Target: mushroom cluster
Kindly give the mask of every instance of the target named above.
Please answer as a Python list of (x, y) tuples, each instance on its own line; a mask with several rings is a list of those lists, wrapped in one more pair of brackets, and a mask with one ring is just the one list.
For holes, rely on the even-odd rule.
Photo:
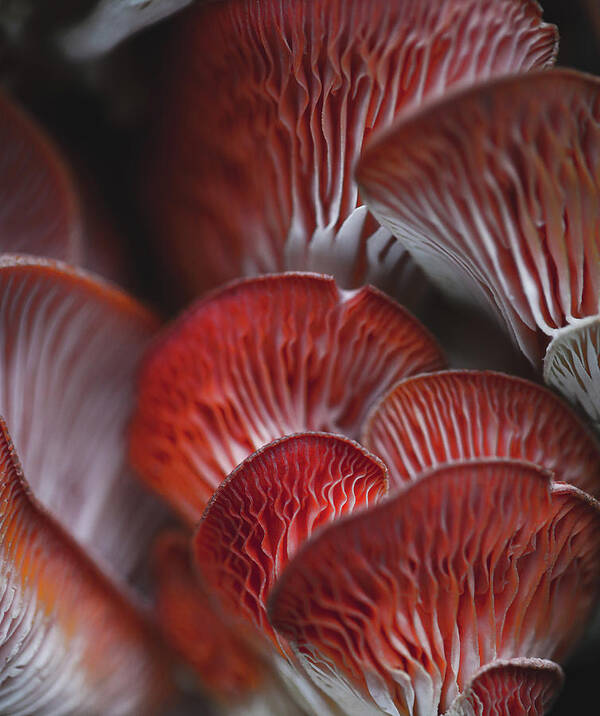
[[(88, 180), (7, 96), (0, 101), (0, 714), (168, 714), (170, 699), (197, 681), (222, 712), (260, 715), (387, 716), (544, 716), (564, 684), (563, 666), (586, 634), (600, 603), (600, 446), (592, 425), (600, 422), (600, 79), (554, 68), (559, 37), (535, 0), (221, 0), (194, 3), (174, 21), (142, 168), (141, 204), (173, 295), (192, 303), (167, 326), (114, 283), (136, 285), (116, 231)], [(433, 333), (404, 306), (419, 312), (435, 286), (463, 304), (476, 303), (504, 327), (547, 383), (487, 370), (452, 369)], [(167, 8), (127, 9), (125, 26), (109, 22), (116, 4), (103, 0), (89, 22), (61, 38), (73, 56), (98, 53)]]

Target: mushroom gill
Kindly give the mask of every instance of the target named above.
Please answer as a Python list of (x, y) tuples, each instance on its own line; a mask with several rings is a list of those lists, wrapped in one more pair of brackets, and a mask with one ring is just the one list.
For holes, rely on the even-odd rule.
[(395, 716), (421, 716), (444, 713), (459, 695), (472, 689), (472, 681), (481, 667), (498, 660), (521, 658), (565, 659), (582, 631), (598, 600), (600, 557), (600, 510), (597, 502), (575, 487), (552, 481), (549, 473), (529, 464), (496, 459), (437, 467), (380, 504), (326, 526), (294, 555), (271, 591), (267, 610), (273, 627), (288, 643), (314, 680), (348, 714), (386, 713)]
[(455, 87), (506, 73), (524, 71), (553, 64), (557, 48), (556, 28), (542, 22), (540, 6), (532, 0), (227, 0), (216, 3), (200, 3), (182, 15), (173, 40), (174, 60), (149, 153), (146, 194), (150, 225), (166, 267), (171, 267), (178, 277), (173, 289), (192, 297), (207, 288), (243, 275), (286, 270), (316, 270), (333, 274), (346, 289), (370, 282), (397, 291), (408, 304), (423, 283), (401, 245), (375, 222), (361, 202), (351, 171), (370, 132)]
[(142, 354), (159, 325), (157, 319), (132, 298), (92, 275), (58, 262), (37, 258), (4, 254), (0, 259), (0, 413), (8, 424), (35, 498), (66, 528), (74, 539), (107, 569), (125, 579), (131, 577), (145, 556), (145, 545), (164, 517), (164, 508), (136, 482), (127, 464), (125, 431), (134, 400), (134, 374)]
[(408, 378), (395, 385), (373, 409), (363, 429), (362, 442), (385, 462), (390, 472), (390, 484), (396, 487), (418, 478), (424, 470), (446, 463), (483, 458), (507, 458), (527, 461), (552, 471), (558, 481), (573, 484), (596, 497), (600, 496), (600, 446), (591, 432), (563, 400), (539, 385), (516, 377), (487, 371), (457, 371), (440, 372)]
[[(579, 402), (595, 420), (600, 410), (600, 390), (597, 379), (598, 353), (594, 344), (594, 323), (600, 311), (600, 79), (572, 71), (554, 70), (496, 80), (468, 89), (397, 123), (368, 147), (357, 168), (357, 178), (371, 211), (404, 243), (421, 266), (443, 289), (462, 299), (481, 303), (502, 319), (517, 344), (534, 365), (540, 366), (547, 348), (545, 379), (572, 401)], [(581, 396), (588, 385), (592, 395)], [(578, 344), (584, 362), (577, 357)]]
[(219, 483), (251, 452), (284, 435), (313, 429), (357, 437), (370, 405), (402, 377), (444, 367), (442, 352), (425, 328), (407, 311), (370, 286), (353, 292), (340, 290), (329, 276), (287, 273), (236, 282), (192, 306), (162, 335), (146, 357), (140, 375), (137, 407), (130, 430), (130, 453), (133, 465), (147, 484), (167, 498), (191, 524), (196, 521)]
[(4, 422), (0, 421), (0, 603), (0, 712), (17, 716), (32, 714), (69, 714), (74, 713), (123, 715), (154, 712), (166, 696), (168, 685), (167, 669), (155, 634), (139, 613), (94, 565), (80, 548), (33, 499), (24, 478)]

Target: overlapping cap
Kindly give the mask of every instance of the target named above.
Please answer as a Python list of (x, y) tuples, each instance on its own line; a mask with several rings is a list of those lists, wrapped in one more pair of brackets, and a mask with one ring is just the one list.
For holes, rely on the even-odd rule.
[(513, 676), (496, 672), (487, 684), (479, 668), (501, 660), (520, 658), (563, 659), (580, 635), (598, 599), (600, 556), (600, 515), (598, 503), (574, 486), (553, 482), (550, 474), (535, 466), (514, 461), (486, 460), (437, 467), (387, 500), (364, 511), (336, 521), (319, 532), (293, 556), (269, 595), (268, 614), (274, 629), (286, 640), (313, 678), (347, 714), (384, 713), (398, 716), (443, 713), (454, 706), (453, 714), (492, 713), (479, 711), (474, 689), (487, 692), (486, 700), (507, 712), (511, 691), (533, 701), (540, 714), (557, 688), (555, 675), (537, 667)]
[[(599, 221), (600, 79), (563, 69), (502, 79), (464, 91), (401, 121), (367, 148), (357, 170), (358, 180), (371, 211), (408, 247), (413, 256), (440, 286), (463, 299), (479, 301), (501, 318), (524, 353), (538, 366), (551, 340), (545, 364), (545, 380), (582, 405), (595, 420), (599, 412), (597, 320), (600, 298)], [(586, 388), (591, 388), (591, 395), (585, 398)]]
[(166, 694), (169, 675), (156, 636), (140, 615), (95, 566), (86, 555), (32, 497), (21, 470), (4, 422), (0, 420), (0, 567), (2, 575), (0, 590), (0, 711), (6, 714), (67, 713), (112, 714), (151, 713), (157, 710)]
[(418, 287), (404, 249), (370, 216), (360, 200), (351, 170), (372, 130), (388, 125), (395, 117), (453, 88), (498, 75), (552, 64), (557, 48), (556, 28), (542, 22), (540, 6), (532, 0), (231, 0), (216, 3), (200, 3), (183, 15), (175, 37), (176, 57), (162, 105), (172, 109), (160, 114), (161, 124), (149, 148), (151, 155), (148, 209), (165, 264), (172, 267), (178, 279), (175, 289), (186, 289), (188, 296), (241, 275), (286, 270), (316, 270), (334, 274), (345, 288), (370, 283), (399, 291), (406, 303)]
[(35, 496), (77, 541), (108, 569), (123, 578), (130, 577), (145, 557), (149, 538), (163, 518), (163, 510), (132, 476), (126, 462), (126, 426), (133, 407), (134, 377), (138, 362), (159, 324), (156, 318), (132, 298), (99, 279), (61, 263), (30, 257), (5, 255), (0, 258), (0, 412), (7, 422)]
[(391, 485), (396, 487), (415, 479), (426, 469), (447, 463), (484, 458), (507, 458), (528, 461), (552, 471), (558, 481), (570, 483), (598, 497), (600, 493), (600, 446), (590, 430), (565, 402), (542, 386), (516, 377), (488, 371), (443, 371), (405, 379), (392, 388), (373, 409), (365, 425), (361, 440), (368, 448), (381, 457), (389, 468)]
[(200, 522), (193, 541), (193, 553), (197, 570), (211, 594), (238, 627), (251, 633), (255, 644), (261, 645), (272, 667), (286, 684), (291, 698), (311, 713), (338, 713), (313, 686), (297, 663), (286, 642), (273, 633), (267, 618), (266, 605), (271, 589), (294, 553), (319, 529), (344, 515), (367, 508), (387, 494), (387, 472), (383, 464), (357, 444), (345, 438), (323, 433), (300, 433), (279, 439), (250, 456), (224, 481), (212, 498)]
[(444, 366), (440, 348), (422, 325), (400, 306), (370, 287), (351, 292), (340, 291), (331, 277), (290, 273), (240, 281), (197, 303), (172, 326), (147, 355), (140, 374), (138, 403), (131, 427), (131, 459), (144, 481), (163, 495), (192, 523), (198, 519), (216, 487), (245, 457), (273, 439), (299, 431), (322, 430), (356, 437), (372, 403), (402, 377)]
[[(381, 462), (358, 445), (344, 438), (322, 433), (301, 433), (282, 438), (250, 456), (224, 481), (211, 500), (202, 518), (194, 539), (194, 554), (198, 568), (212, 591), (229, 612), (239, 615), (277, 643), (266, 617), (266, 601), (273, 584), (291, 557), (319, 527), (342, 516), (375, 503), (387, 494), (387, 471)], [(285, 654), (285, 645), (278, 645)]]

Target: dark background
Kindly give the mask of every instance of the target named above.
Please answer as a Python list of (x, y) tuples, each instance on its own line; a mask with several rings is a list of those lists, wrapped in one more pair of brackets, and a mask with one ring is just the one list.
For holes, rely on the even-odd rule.
[[(87, 0), (38, 0), (32, 20), (17, 43), (0, 30), (0, 79), (37, 116), (68, 154), (96, 180), (100, 192), (128, 244), (127, 248), (136, 282), (133, 288), (137, 293), (167, 314), (174, 308), (163, 293), (141, 218), (136, 207), (136, 169), (144, 149), (144, 139), (152, 112), (156, 79), (160, 75), (161, 55), (172, 20), (165, 21), (130, 40), (105, 59), (77, 66), (66, 64), (52, 48), (50, 41), (53, 29), (84, 14), (94, 3)], [(600, 75), (600, 0), (542, 0), (545, 19), (558, 25), (561, 36), (559, 64)], [(567, 679), (563, 693), (552, 714), (558, 716), (600, 713), (597, 684), (600, 677), (600, 639), (566, 667)]]

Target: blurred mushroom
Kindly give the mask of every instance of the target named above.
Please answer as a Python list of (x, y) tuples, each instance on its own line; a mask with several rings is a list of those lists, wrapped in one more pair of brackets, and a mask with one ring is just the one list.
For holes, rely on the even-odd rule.
[(424, 283), (401, 245), (380, 227), (362, 204), (351, 171), (370, 132), (453, 87), (473, 83), (479, 79), (553, 64), (557, 48), (557, 29), (542, 22), (540, 6), (532, 0), (282, 0), (226, 0), (222, 2), (196, 4), (181, 16), (173, 41), (173, 57), (163, 97), (157, 100), (157, 128), (149, 144), (144, 183), (149, 226), (164, 265), (178, 277), (171, 290), (189, 297), (235, 277), (284, 270), (316, 270), (333, 274), (345, 289), (369, 282), (396, 293), (412, 307)]
[(11, 715), (84, 713), (121, 715), (156, 712), (167, 694), (168, 673), (155, 635), (144, 619), (32, 497), (22, 473), (4, 423), (0, 419), (0, 567), (2, 578), (0, 589), (0, 712)]
[(122, 579), (130, 579), (143, 561), (149, 539), (164, 519), (164, 508), (134, 480), (126, 463), (126, 425), (133, 406), (134, 374), (141, 354), (159, 325), (155, 317), (133, 299), (85, 273), (62, 264), (38, 258), (4, 255), (0, 260), (0, 412), (10, 429), (34, 495), (104, 569)]
[(128, 285), (129, 277), (122, 245), (92, 182), (83, 171), (74, 172), (51, 140), (33, 120), (6, 95), (0, 92), (0, 146), (3, 150), (0, 165), (0, 253), (21, 253), (63, 260), (95, 271), (124, 285)]

